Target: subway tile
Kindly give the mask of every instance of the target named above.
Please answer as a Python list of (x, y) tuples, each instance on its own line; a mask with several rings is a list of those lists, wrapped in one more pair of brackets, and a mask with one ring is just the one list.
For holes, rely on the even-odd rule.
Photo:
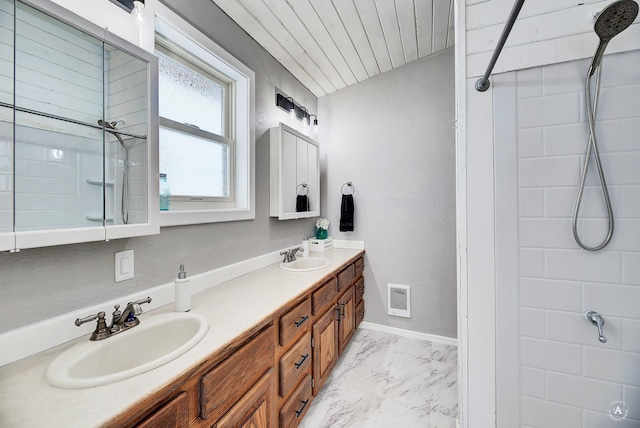
[(543, 146), (545, 156), (572, 155), (581, 155), (585, 153), (587, 143), (587, 139), (589, 135), (588, 126), (584, 123), (575, 123), (550, 127), (545, 127), (543, 133)]
[(588, 410), (584, 410), (584, 417), (583, 428), (636, 428), (640, 427), (640, 421), (626, 418), (619, 421), (615, 421), (606, 413), (595, 412)]
[(529, 128), (518, 130), (518, 158), (539, 157), (543, 155), (543, 132), (542, 128)]
[(16, 176), (15, 185), (15, 192), (22, 194), (42, 194), (46, 192), (46, 182), (44, 179), (40, 178), (24, 177)]
[(634, 353), (603, 349), (599, 348), (585, 347), (584, 352), (584, 375), (588, 377), (613, 382), (634, 386), (640, 386), (640, 358), (640, 354)]
[(571, 220), (567, 218), (556, 219), (548, 218), (543, 218), (539, 219), (533, 218), (520, 218), (519, 225), (520, 245), (524, 247), (545, 248), (566, 248), (572, 246), (573, 238), (571, 224)]
[(13, 173), (13, 159), (9, 157), (4, 156), (0, 156), (0, 173)]
[(580, 61), (567, 61), (542, 67), (543, 79), (543, 90), (545, 96), (562, 93), (580, 92), (584, 90), (585, 69), (582, 65)]
[(536, 67), (528, 69), (518, 70), (516, 74), (517, 84), (517, 95), (518, 99), (537, 97), (543, 95), (542, 74), (542, 67)]
[(620, 80), (619, 84), (624, 85), (640, 83), (640, 76), (637, 71), (640, 67), (640, 51), (636, 50), (626, 52), (616, 55), (618, 58), (618, 67), (620, 75)]
[(582, 426), (582, 410), (578, 408), (542, 400), (528, 397), (521, 397), (521, 424), (528, 425), (539, 428), (570, 428)]
[(17, 141), (15, 147), (15, 157), (18, 159), (36, 161), (45, 161), (45, 151), (44, 147), (36, 145), (20, 143), (21, 142)]
[(620, 125), (620, 137), (617, 146), (620, 150), (627, 151), (638, 150), (638, 135), (640, 135), (640, 117), (634, 117), (630, 118), (622, 119), (619, 121)]
[(629, 409), (628, 417), (640, 421), (640, 388), (625, 385), (623, 388), (623, 395), (622, 399), (628, 405)]
[(582, 250), (554, 250), (550, 249), (545, 251), (545, 256), (546, 274), (548, 278), (582, 281), (603, 282), (609, 282), (616, 283), (621, 281), (621, 255), (617, 253), (599, 252), (595, 253)]
[(522, 366), (562, 372), (566, 373), (579, 375), (582, 371), (582, 348), (581, 346), (545, 340), (529, 338), (521, 338), (521, 362)]
[[(567, 93), (542, 97), (522, 99), (518, 100), (517, 106), (518, 110), (518, 123), (519, 127), (523, 128), (573, 123), (580, 121), (580, 93)], [(629, 117), (630, 115), (624, 116)]]
[(584, 283), (583, 288), (583, 300), (584, 310), (595, 310), (603, 315), (636, 319), (640, 319), (640, 287), (636, 286), (629, 286), (617, 284)]
[(531, 277), (544, 278), (544, 250), (542, 249), (520, 248), (520, 254), (519, 261), (520, 275), (524, 277)]
[(571, 186), (576, 185), (576, 180), (580, 177), (581, 163), (579, 155), (562, 157), (522, 159), (519, 160), (519, 183), (520, 187), (550, 187)]
[[(640, 165), (640, 150), (636, 151), (630, 152), (602, 153), (600, 156), (605, 174), (605, 178), (608, 186), (619, 185), (637, 185), (640, 181), (640, 168), (637, 167)], [(590, 164), (590, 173), (587, 177), (587, 185), (593, 186), (594, 185), (600, 186), (599, 176), (596, 173), (595, 163)]]
[(636, 185), (632, 186), (629, 185), (620, 187), (620, 192), (621, 206), (618, 211), (613, 211), (618, 213), (618, 217), (625, 218), (640, 218), (640, 186)]
[[(606, 249), (609, 251), (625, 251), (636, 252), (640, 251), (640, 239), (638, 239), (638, 230), (640, 230), (640, 219), (624, 219), (616, 218), (614, 210), (614, 232), (611, 240)], [(604, 241), (607, 235), (609, 228), (609, 222), (607, 218), (595, 219), (591, 217), (586, 219), (581, 219), (579, 223), (580, 227), (580, 234), (582, 242), (590, 246), (594, 246)]]
[(526, 367), (521, 367), (521, 377), (520, 379), (522, 395), (544, 399), (546, 386), (545, 371)]
[[(575, 187), (551, 188), (545, 189), (545, 217), (573, 217), (577, 197), (579, 180), (577, 178)], [(579, 214), (580, 219), (587, 217), (606, 217), (607, 212), (601, 187), (585, 187), (580, 207)], [(622, 188), (610, 186), (609, 192), (610, 199), (614, 213), (619, 213), (622, 208)]]
[(590, 379), (578, 376), (574, 376), (551, 372), (547, 372), (546, 378), (547, 386), (547, 399), (555, 402), (592, 410), (597, 411), (605, 411), (610, 402), (622, 396), (622, 389), (621, 385), (607, 382)]
[(520, 336), (540, 338), (545, 338), (545, 311), (540, 309), (521, 308), (520, 313)]
[(622, 255), (622, 282), (625, 284), (640, 285), (640, 253), (626, 253)]
[(582, 288), (580, 283), (575, 282), (521, 278), (520, 281), (520, 302), (522, 306), (546, 309), (564, 310), (578, 312), (582, 310)]
[(599, 120), (627, 118), (640, 116), (640, 105), (637, 101), (640, 97), (640, 84), (629, 85), (606, 88), (602, 88), (598, 105), (597, 115)]
[(622, 336), (623, 332), (622, 323), (622, 319), (613, 317), (606, 317), (603, 329), (603, 333), (607, 339), (607, 343), (601, 344), (598, 340), (597, 328), (590, 322), (585, 319), (583, 312), (576, 313), (572, 312), (546, 311), (546, 321), (545, 325), (547, 338), (555, 341), (585, 345), (602, 346), (611, 349), (622, 349)]
[[(640, 353), (640, 320), (624, 319), (622, 331), (623, 335), (623, 349), (624, 351)], [(640, 403), (640, 400), (637, 402)]]
[(545, 208), (544, 203), (544, 189), (528, 188), (528, 189), (519, 189), (519, 213), (520, 217), (543, 217)]

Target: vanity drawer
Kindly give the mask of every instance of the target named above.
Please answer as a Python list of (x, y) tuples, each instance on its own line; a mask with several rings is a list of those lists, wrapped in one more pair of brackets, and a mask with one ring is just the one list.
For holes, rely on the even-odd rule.
[(357, 304), (355, 312), (356, 325), (356, 329), (362, 321), (363, 321), (365, 313), (364, 300), (362, 300)]
[(200, 381), (200, 414), (203, 419), (217, 420), (229, 410), (269, 368), (273, 368), (273, 363), (275, 351), (275, 330), (274, 326), (269, 326), (250, 341), (242, 346), (229, 357), (204, 375)]
[(308, 331), (311, 321), (311, 301), (307, 298), (280, 318), (279, 325), (279, 341), (280, 345), (285, 346), (301, 331)]
[(156, 410), (141, 422), (134, 427), (139, 428), (152, 428), (160, 426), (169, 426), (177, 428), (187, 428), (189, 424), (189, 404), (188, 395), (186, 392), (182, 392)]
[(279, 366), (280, 380), (279, 390), (281, 397), (285, 397), (298, 382), (304, 374), (309, 374), (309, 369), (311, 366), (311, 333), (308, 332), (287, 352), (280, 358)]
[(364, 293), (365, 288), (364, 279), (365, 278), (361, 277), (356, 281), (355, 288), (355, 299), (356, 303), (360, 302), (362, 300)]
[(360, 257), (362, 258), (357, 259), (354, 264), (355, 264), (355, 277), (361, 277), (363, 273), (364, 267), (364, 258)]
[(332, 303), (336, 296), (338, 292), (337, 285), (337, 281), (334, 277), (333, 279), (326, 283), (316, 291), (312, 294), (313, 314), (316, 315), (322, 313), (327, 306)]
[(310, 406), (312, 397), (311, 376), (307, 375), (287, 402), (282, 407), (280, 411), (280, 427), (293, 428), (297, 427), (303, 418)]
[(355, 277), (355, 268), (354, 264), (350, 264), (348, 267), (341, 271), (338, 275), (338, 292), (339, 292), (347, 288)]

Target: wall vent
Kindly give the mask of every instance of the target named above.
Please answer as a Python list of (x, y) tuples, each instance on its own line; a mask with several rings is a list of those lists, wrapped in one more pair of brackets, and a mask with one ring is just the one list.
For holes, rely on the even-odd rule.
[(399, 284), (388, 284), (388, 314), (394, 316), (410, 318), (410, 286)]

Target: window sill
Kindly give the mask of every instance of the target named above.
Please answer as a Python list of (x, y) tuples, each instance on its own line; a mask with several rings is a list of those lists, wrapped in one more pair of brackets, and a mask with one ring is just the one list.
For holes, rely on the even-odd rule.
[(165, 227), (198, 224), (238, 221), (252, 220), (255, 219), (255, 209), (237, 209), (206, 210), (192, 210), (170, 211), (160, 211), (159, 218), (160, 227)]

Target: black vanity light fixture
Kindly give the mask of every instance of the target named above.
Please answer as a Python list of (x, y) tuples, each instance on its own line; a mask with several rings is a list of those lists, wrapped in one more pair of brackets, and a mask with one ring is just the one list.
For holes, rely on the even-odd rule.
[(313, 123), (314, 125), (314, 132), (317, 133), (318, 131), (318, 122), (317, 115), (313, 114), (309, 114), (307, 108), (301, 105), (297, 105), (294, 101), (292, 97), (286, 97), (278, 92), (276, 98), (276, 105), (280, 108), (289, 113), (291, 117), (302, 121), (306, 125), (311, 124), (311, 115), (315, 118)]

